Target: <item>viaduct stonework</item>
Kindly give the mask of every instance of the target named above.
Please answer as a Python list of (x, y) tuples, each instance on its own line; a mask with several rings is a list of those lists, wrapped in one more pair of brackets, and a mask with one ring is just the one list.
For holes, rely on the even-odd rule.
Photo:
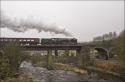
[(47, 37), (47, 39), (31, 38), (0, 38), (0, 46), (3, 47), (8, 43), (18, 43), (20, 47), (21, 47), (23, 51), (39, 51), (46, 50), (47, 52), (48, 61), (47, 59), (48, 63), (48, 67), (52, 65), (51, 63), (53, 63), (48, 59), (51, 59), (52, 51), (53, 50), (55, 51), (55, 55), (58, 56), (58, 50), (67, 50), (65, 51), (71, 50), (75, 50), (76, 52), (77, 57), (79, 54), (80, 56), (81, 48), (83, 47), (77, 44), (77, 39), (73, 38), (52, 38), (48, 39)]

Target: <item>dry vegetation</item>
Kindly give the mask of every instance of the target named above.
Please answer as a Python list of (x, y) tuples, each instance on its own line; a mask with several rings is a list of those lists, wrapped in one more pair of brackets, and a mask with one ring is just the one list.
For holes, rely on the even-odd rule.
[(122, 73), (124, 71), (125, 67), (123, 62), (122, 61), (114, 60), (96, 60), (95, 62), (95, 66), (99, 68), (103, 68), (102, 69), (114, 72)]
[(81, 74), (87, 74), (87, 70), (79, 68), (75, 66), (67, 64), (57, 63), (55, 64), (54, 65), (53, 69), (58, 70), (60, 70), (71, 71)]

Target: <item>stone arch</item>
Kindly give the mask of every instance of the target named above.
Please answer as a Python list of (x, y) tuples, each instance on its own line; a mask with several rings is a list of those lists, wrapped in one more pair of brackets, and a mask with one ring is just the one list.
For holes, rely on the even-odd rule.
[(109, 53), (107, 49), (100, 47), (96, 47), (94, 48), (98, 53), (99, 54), (98, 57), (100, 58), (108, 60), (109, 56)]

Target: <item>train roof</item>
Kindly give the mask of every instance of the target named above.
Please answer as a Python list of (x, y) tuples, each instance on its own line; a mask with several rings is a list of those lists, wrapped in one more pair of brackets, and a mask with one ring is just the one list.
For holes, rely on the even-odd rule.
[(0, 37), (0, 39), (40, 39), (38, 38), (25, 38), (13, 37), (12, 38), (8, 37)]
[(70, 39), (68, 40), (73, 39), (77, 40), (75, 39), (77, 38), (24, 38), (20, 37), (22, 38), (16, 37), (11, 37), (13, 38), (9, 37), (0, 37), (0, 39)]
[(40, 38), (43, 39), (77, 39), (75, 38)]

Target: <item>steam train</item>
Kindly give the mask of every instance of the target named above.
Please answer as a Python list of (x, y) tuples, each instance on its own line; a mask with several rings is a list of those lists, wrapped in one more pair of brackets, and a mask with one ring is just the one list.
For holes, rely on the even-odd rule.
[(77, 44), (77, 39), (73, 38), (53, 38), (49, 39), (47, 38), (43, 38), (45, 39), (41, 39), (41, 44), (48, 44), (48, 45), (52, 44), (56, 44), (59, 45), (57, 44), (69, 45), (67, 44), (73, 45)]
[(20, 45), (76, 45), (77, 43), (77, 39), (75, 38), (0, 38), (0, 44), (5, 44), (10, 42), (22, 44)]

